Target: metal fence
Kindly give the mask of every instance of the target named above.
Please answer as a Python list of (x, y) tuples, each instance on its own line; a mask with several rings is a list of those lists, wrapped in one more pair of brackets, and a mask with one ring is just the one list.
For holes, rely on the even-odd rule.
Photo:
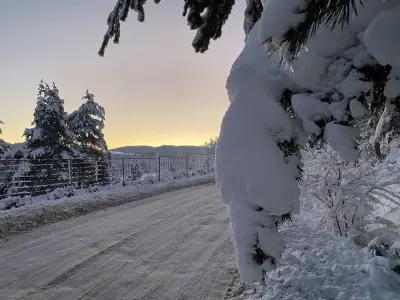
[(129, 184), (152, 183), (173, 180), (184, 177), (203, 175), (214, 171), (214, 155), (187, 154), (182, 156), (135, 157), (124, 157), (98, 160), (90, 159), (72, 159), (58, 160), (50, 159), (46, 160), (6, 159), (0, 159), (0, 199), (11, 197), (38, 196), (52, 192), (58, 189), (82, 189), (97, 186), (114, 185), (119, 184), (124, 185)]

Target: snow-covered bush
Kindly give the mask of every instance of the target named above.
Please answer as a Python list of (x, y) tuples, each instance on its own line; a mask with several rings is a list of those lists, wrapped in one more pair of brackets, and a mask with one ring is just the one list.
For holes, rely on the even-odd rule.
[(0, 210), (7, 210), (20, 207), (25, 205), (24, 198), (18, 197), (8, 197), (10, 198), (0, 199)]
[[(308, 149), (303, 153), (304, 173), (302, 184), (302, 205), (305, 210), (311, 211), (313, 216), (319, 216), (319, 222), (323, 224), (333, 233), (349, 237), (359, 246), (368, 248), (373, 257), (370, 262), (369, 271), (370, 278), (373, 283), (393, 289), (393, 283), (397, 280), (400, 284), (400, 278), (395, 273), (400, 274), (400, 258), (397, 241), (400, 239), (399, 226), (394, 223), (395, 219), (389, 213), (398, 211), (400, 207), (400, 152), (396, 146), (384, 161), (380, 162), (373, 159), (360, 160), (355, 163), (349, 163), (342, 161), (330, 147), (326, 145), (320, 149)], [(360, 144), (361, 156), (366, 157), (367, 148), (371, 148), (372, 144), (366, 145), (365, 141)]]
[(356, 163), (347, 163), (341, 160), (329, 146), (325, 146), (320, 149), (313, 150), (309, 149), (303, 153), (304, 167), (304, 174), (302, 182), (302, 203), (305, 208), (319, 209), (321, 213), (321, 219), (332, 232), (345, 236), (353, 236), (358, 244), (366, 246), (369, 241), (365, 233), (377, 226), (392, 226), (391, 222), (383, 218), (385, 212), (400, 206), (398, 191), (400, 182), (400, 166), (390, 160), (379, 163), (374, 167), (369, 161), (360, 161)]
[(140, 168), (139, 164), (135, 164), (134, 167), (131, 168), (130, 173), (131, 180), (134, 181), (138, 180), (142, 177), (143, 173), (141, 169)]
[(152, 174), (146, 174), (142, 177), (141, 182), (141, 183), (146, 184), (154, 184), (158, 182), (158, 177), (157, 179), (156, 175)]
[[(369, 126), (376, 127), (374, 141), (376, 152), (380, 155), (379, 141), (383, 135), (398, 126), (392, 122), (395, 118), (397, 98), (389, 98), (386, 86), (392, 67), (381, 64), (364, 42), (364, 35), (370, 35), (369, 26), (381, 11), (389, 10), (393, 2), (376, 5), (376, 1), (366, 1), (358, 16), (352, 15), (347, 26), (331, 30), (325, 23), (314, 29), (315, 33), (307, 42), (305, 47), (301, 46), (295, 51), (290, 36), (305, 26), (311, 10), (313, 1), (264, 1), (264, 10), (259, 22), (255, 24), (247, 39), (245, 48), (233, 66), (227, 86), (231, 104), (223, 120), (217, 152), (217, 179), (223, 198), (229, 205), (230, 214), (239, 270), (242, 278), (247, 281), (261, 280), (263, 272), (268, 271), (283, 250), (281, 238), (272, 219), (298, 211), (298, 192), (296, 179), (301, 177), (301, 165), (299, 161), (299, 150), (308, 136), (312, 143), (325, 139), (343, 160), (356, 160), (359, 156), (356, 140), (360, 135), (360, 130), (354, 127), (355, 120), (367, 117)], [(325, 172), (324, 184), (320, 187), (324, 202), (329, 209), (330, 218), (336, 222), (335, 228), (344, 235), (351, 230), (360, 230), (377, 201), (376, 194), (387, 187), (388, 182), (382, 179), (371, 192), (363, 188), (372, 185), (370, 177), (360, 173), (371, 167), (347, 169), (330, 166)], [(275, 51), (268, 57), (263, 47)], [(277, 67), (280, 58), (285, 64)]]
[(70, 186), (66, 187), (60, 188), (57, 188), (48, 194), (46, 195), (49, 200), (59, 199), (67, 197), (71, 197), (74, 196), (75, 192), (75, 191), (74, 187)]

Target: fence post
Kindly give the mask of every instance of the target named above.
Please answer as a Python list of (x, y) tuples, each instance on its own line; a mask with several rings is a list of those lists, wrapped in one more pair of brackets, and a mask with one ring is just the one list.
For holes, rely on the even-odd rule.
[(158, 181), (161, 182), (161, 156), (158, 156)]
[(96, 184), (97, 186), (99, 182), (98, 181), (98, 162), (96, 158), (95, 160), (95, 178)]
[(189, 176), (189, 156), (186, 152), (185, 158), (186, 164), (186, 172), (188, 178)]
[(72, 172), (71, 159), (68, 159), (68, 167), (69, 181), (69, 185), (72, 186)]
[(122, 185), (125, 186), (125, 158), (122, 158)]

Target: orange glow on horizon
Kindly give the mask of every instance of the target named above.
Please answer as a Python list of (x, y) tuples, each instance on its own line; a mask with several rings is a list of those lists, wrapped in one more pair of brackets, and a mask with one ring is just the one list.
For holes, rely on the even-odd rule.
[[(0, 51), (0, 64), (2, 68), (0, 75), (0, 120), (6, 123), (0, 125), (3, 133), (0, 137), (10, 143), (22, 142), (24, 129), (31, 127), (36, 100), (38, 83), (43, 79), (50, 83), (55, 82), (65, 103), (65, 110), (69, 113), (78, 108), (84, 92), (88, 89), (95, 94), (96, 100), (106, 109), (105, 137), (110, 148), (139, 145), (200, 145), (218, 135), (220, 123), (229, 102), (225, 88), (226, 79), (232, 64), (243, 47), (244, 35), (242, 26), (245, 3), (238, 3), (224, 28), (222, 38), (211, 42), (210, 49), (204, 54), (196, 54), (190, 46), (194, 33), (187, 28), (186, 21), (181, 15), (182, 3), (173, 1), (164, 6), (158, 6), (149, 1), (146, 24), (138, 24), (133, 16), (122, 26), (122, 36), (120, 45), (110, 44), (103, 59), (98, 56), (97, 51), (105, 30), (105, 22), (112, 5), (109, 0), (97, 0), (95, 6), (89, 1), (56, 1), (50, 5), (45, 1), (40, 0), (24, 3), (24, 10), (14, 1), (0, 1), (0, 28), (4, 29), (6, 42)], [(19, 22), (9, 22), (17, 18)], [(40, 43), (37, 35), (40, 31)]]

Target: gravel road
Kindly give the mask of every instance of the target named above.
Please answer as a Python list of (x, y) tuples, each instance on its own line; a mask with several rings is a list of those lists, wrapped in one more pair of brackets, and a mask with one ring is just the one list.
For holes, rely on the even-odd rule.
[(232, 247), (228, 235), (228, 218), (225, 206), (219, 198), (215, 185), (203, 185), (160, 195), (42, 227), (29, 233), (22, 234), (0, 242), (0, 299), (193, 299), (222, 299), (224, 291), (234, 272), (234, 259)]

